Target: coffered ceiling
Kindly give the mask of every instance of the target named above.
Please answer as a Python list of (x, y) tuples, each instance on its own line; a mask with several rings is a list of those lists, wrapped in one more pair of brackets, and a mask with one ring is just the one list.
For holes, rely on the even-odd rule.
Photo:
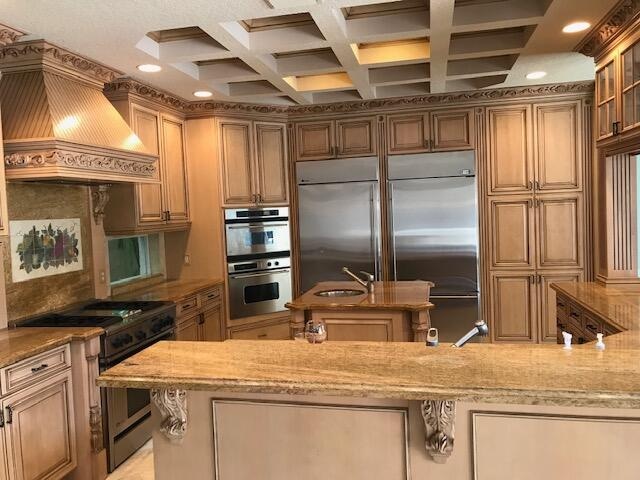
[[(27, 38), (42, 38), (112, 66), (126, 74), (190, 100), (196, 90), (210, 90), (217, 99), (247, 102), (292, 105), (436, 93), (496, 87), (589, 80), (594, 78), (593, 59), (571, 51), (586, 33), (562, 34), (563, 25), (579, 20), (596, 24), (617, 1), (613, 0), (413, 0), (391, 1), (355, 0), (159, 0), (132, 1), (70, 0), (0, 0), (0, 22), (30, 33)], [(149, 63), (161, 65), (162, 72), (141, 73), (136, 66)], [(543, 79), (527, 80), (526, 73), (543, 70), (548, 73)]]

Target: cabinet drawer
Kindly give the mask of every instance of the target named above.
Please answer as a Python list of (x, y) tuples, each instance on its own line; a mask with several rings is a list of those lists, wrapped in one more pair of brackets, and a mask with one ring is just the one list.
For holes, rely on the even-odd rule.
[(569, 305), (568, 319), (569, 323), (574, 325), (577, 329), (582, 330), (583, 326), (583, 315), (581, 310), (573, 305)]
[(3, 395), (14, 392), (48, 377), (65, 369), (70, 366), (70, 353), (69, 344), (56, 348), (9, 366), (2, 369), (0, 375), (2, 387), (1, 388)]
[(195, 295), (176, 303), (176, 316), (179, 317), (184, 316), (196, 311), (198, 308), (198, 297)]
[(221, 297), (221, 291), (220, 287), (215, 287), (200, 293), (199, 296), (199, 302), (201, 307), (205, 307), (213, 303), (219, 302)]
[(569, 303), (567, 299), (558, 295), (557, 294), (556, 300), (556, 304), (557, 312), (563, 312), (565, 315), (568, 314), (569, 307)]
[(290, 329), (288, 320), (279, 323), (254, 327), (245, 328), (237, 330), (230, 330), (230, 339), (247, 340), (285, 340), (290, 339)]

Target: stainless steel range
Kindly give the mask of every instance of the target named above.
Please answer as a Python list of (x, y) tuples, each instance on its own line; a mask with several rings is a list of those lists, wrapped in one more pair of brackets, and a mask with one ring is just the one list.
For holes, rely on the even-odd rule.
[(240, 318), (286, 310), (284, 306), (286, 302), (290, 301), (292, 296), (290, 250), (289, 211), (288, 207), (267, 207), (263, 208), (235, 209), (225, 209), (225, 223), (227, 254), (230, 316), (232, 320)]
[[(32, 318), (19, 323), (19, 327), (53, 326), (57, 327), (70, 326), (95, 326), (103, 328), (106, 332), (101, 337), (101, 349), (99, 359), (100, 371), (104, 371), (158, 341), (174, 339), (176, 309), (174, 304), (170, 302), (144, 301), (136, 302), (95, 301), (69, 310)], [(140, 389), (101, 388), (103, 419), (103, 428), (107, 450), (109, 472), (113, 470), (147, 441), (151, 436), (151, 408), (149, 391)]]

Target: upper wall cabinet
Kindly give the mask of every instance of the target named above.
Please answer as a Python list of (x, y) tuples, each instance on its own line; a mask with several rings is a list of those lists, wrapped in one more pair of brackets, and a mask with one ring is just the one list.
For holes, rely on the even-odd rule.
[(437, 111), (413, 114), (407, 114), (389, 115), (388, 120), (388, 154), (395, 154), (473, 149), (472, 110), (462, 110), (460, 111)]
[(376, 117), (364, 117), (347, 119), (308, 122), (296, 123), (297, 160), (321, 160), (339, 158), (369, 156), (376, 155)]
[(582, 168), (581, 106), (579, 101), (567, 101), (529, 105), (492, 107), (487, 108), (487, 131), (489, 194), (520, 194), (534, 192), (557, 192), (578, 191), (582, 190)]
[(286, 125), (281, 123), (222, 118), (218, 120), (219, 147), (222, 173), (222, 188), (223, 202), (225, 206), (238, 206), (262, 204), (286, 204), (288, 200), (288, 183), (286, 137)]
[(104, 226), (107, 234), (122, 234), (139, 232), (180, 230), (188, 228), (190, 223), (189, 208), (187, 166), (185, 147), (185, 131), (183, 119), (173, 115), (132, 103), (125, 106), (116, 105), (135, 132), (149, 151), (159, 155), (159, 184), (113, 185), (110, 195), (110, 199), (105, 210)]
[(620, 42), (618, 46), (604, 57), (597, 59), (595, 100), (596, 116), (596, 140), (601, 141), (616, 141), (613, 137), (625, 138), (631, 135), (636, 135), (640, 126), (640, 31), (636, 31)]

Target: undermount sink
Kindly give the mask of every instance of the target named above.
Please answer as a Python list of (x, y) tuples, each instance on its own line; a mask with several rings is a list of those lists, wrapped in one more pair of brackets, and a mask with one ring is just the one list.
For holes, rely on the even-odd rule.
[(350, 289), (338, 289), (334, 290), (328, 290), (320, 291), (315, 293), (316, 296), (325, 297), (348, 297), (362, 295), (366, 293), (366, 292), (362, 290)]

